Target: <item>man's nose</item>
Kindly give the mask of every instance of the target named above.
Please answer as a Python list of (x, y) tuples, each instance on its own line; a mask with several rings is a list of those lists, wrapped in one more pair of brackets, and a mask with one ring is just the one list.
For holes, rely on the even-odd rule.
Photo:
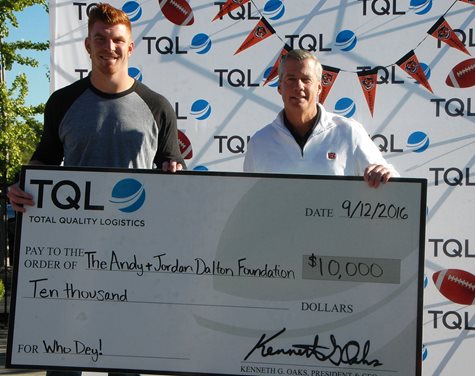
[(108, 50), (113, 51), (115, 50), (115, 44), (113, 40), (111, 39), (109, 40), (108, 40), (106, 44), (107, 44), (107, 46)]

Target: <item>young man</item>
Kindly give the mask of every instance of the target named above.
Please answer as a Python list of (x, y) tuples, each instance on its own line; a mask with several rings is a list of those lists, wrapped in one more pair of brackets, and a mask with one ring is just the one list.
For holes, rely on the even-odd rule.
[[(89, 76), (53, 93), (46, 104), (44, 119), (44, 131), (40, 142), (29, 164), (57, 165), (92, 167), (133, 168), (151, 169), (155, 167), (172, 172), (183, 169), (184, 163), (179, 150), (175, 112), (167, 99), (128, 75), (128, 60), (134, 49), (130, 21), (124, 12), (109, 5), (99, 3), (89, 11), (88, 34), (85, 40), (85, 47), (91, 59), (91, 70)], [(15, 211), (25, 212), (24, 205), (33, 205), (32, 196), (21, 190), (16, 184), (9, 188), (8, 196)]]
[(346, 175), (363, 176), (370, 187), (378, 187), (381, 183), (385, 183), (393, 176), (399, 176), (393, 167), (386, 162), (376, 146), (369, 137), (362, 125), (354, 121), (326, 111), (317, 101), (322, 88), (321, 79), (322, 67), (315, 55), (303, 50), (293, 50), (284, 56), (279, 66), (279, 83), (278, 90), (282, 97), (284, 108), (273, 122), (256, 133), (249, 142), (244, 163), (244, 172), (265, 172), (328, 175)]
[[(143, 169), (160, 168), (165, 171), (175, 172), (184, 168), (184, 163), (179, 150), (175, 112), (166, 98), (128, 76), (128, 60), (134, 49), (130, 21), (125, 13), (107, 4), (99, 3), (89, 11), (88, 34), (85, 40), (85, 47), (91, 59), (91, 70), (89, 76), (53, 93), (46, 104), (44, 120), (44, 131), (40, 142), (31, 159), (30, 164), (55, 165), (95, 167), (136, 168)], [(9, 188), (8, 197), (14, 209), (20, 212), (26, 212), (24, 205), (34, 205), (31, 195), (23, 191), (15, 184)], [(81, 371), (47, 371), (47, 376), (80, 376)], [(124, 374), (132, 376), (137, 374)]]

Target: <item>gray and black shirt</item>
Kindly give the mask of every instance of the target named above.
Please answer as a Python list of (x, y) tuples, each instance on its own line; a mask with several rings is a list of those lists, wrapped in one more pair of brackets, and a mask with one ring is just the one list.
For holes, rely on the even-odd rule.
[(163, 161), (174, 160), (184, 164), (178, 145), (176, 115), (171, 105), (165, 97), (153, 91), (137, 80), (129, 90), (115, 94), (103, 93), (91, 85), (90, 78), (86, 77), (53, 93), (46, 104), (44, 130), (41, 140), (31, 159), (40, 161), (48, 165), (59, 165), (64, 160), (64, 166), (127, 168), (150, 169), (161, 165)]

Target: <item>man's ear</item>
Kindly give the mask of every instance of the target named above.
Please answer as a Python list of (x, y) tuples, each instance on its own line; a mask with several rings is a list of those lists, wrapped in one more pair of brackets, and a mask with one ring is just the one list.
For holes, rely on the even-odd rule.
[(322, 91), (323, 88), (321, 80), (318, 84), (317, 95), (319, 96)]
[(90, 54), (91, 51), (89, 38), (87, 37), (86, 37), (84, 42), (86, 50), (86, 51)]
[(135, 48), (135, 46), (134, 41), (131, 41), (130, 45), (129, 43), (128, 52), (128, 56), (130, 56), (133, 52)]
[(277, 87), (279, 94), (281, 94), (281, 88), (280, 79)]

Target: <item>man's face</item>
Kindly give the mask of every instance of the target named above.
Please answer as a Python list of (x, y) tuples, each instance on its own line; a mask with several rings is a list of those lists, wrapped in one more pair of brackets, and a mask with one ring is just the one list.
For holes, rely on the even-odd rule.
[(288, 111), (296, 111), (310, 114), (315, 112), (317, 101), (322, 88), (321, 83), (316, 74), (316, 70), (315, 61), (311, 59), (307, 59), (300, 61), (293, 59), (289, 59), (285, 61), (282, 77), (279, 83), (278, 90), (282, 97), (284, 104), (284, 108)]
[(128, 68), (128, 59), (134, 48), (134, 44), (131, 37), (131, 33), (124, 24), (108, 25), (102, 22), (95, 22), (85, 42), (86, 48), (90, 56), (92, 64), (92, 68), (98, 70), (105, 75), (112, 75), (123, 70)]

